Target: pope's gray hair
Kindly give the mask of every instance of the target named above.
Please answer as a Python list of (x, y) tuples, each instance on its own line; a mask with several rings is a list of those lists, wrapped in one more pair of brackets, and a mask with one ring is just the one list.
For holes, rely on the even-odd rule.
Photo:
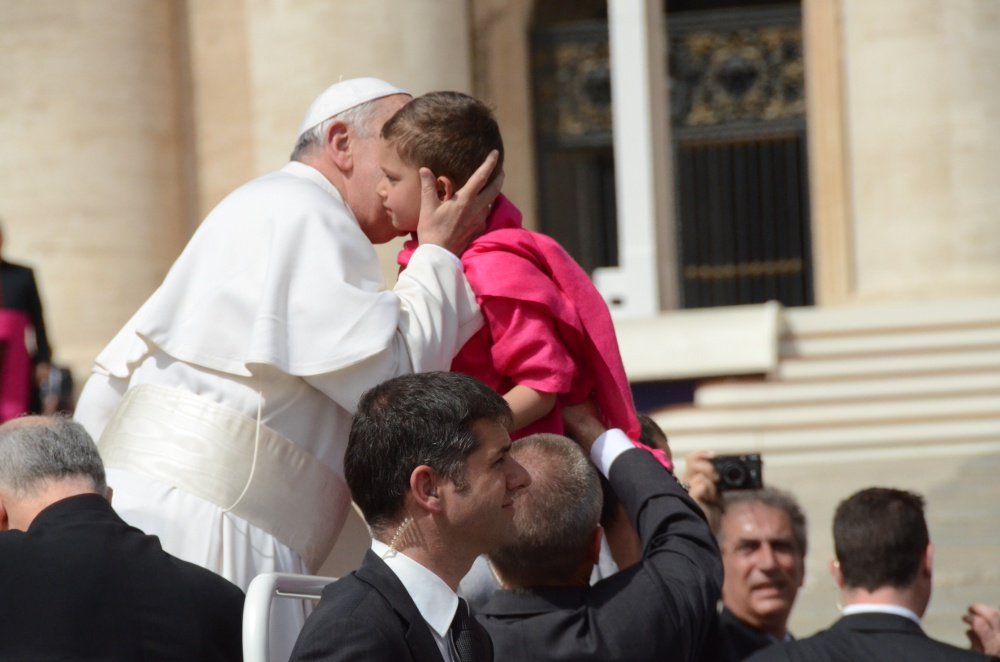
[(89, 478), (93, 484), (94, 491), (103, 494), (106, 489), (106, 480), (104, 467), (95, 443), (82, 425), (65, 417), (31, 417), (9, 421), (0, 427), (0, 489), (20, 497), (30, 496), (38, 492), (47, 481), (76, 477)]
[(331, 117), (300, 134), (289, 160), (300, 161), (311, 151), (323, 145), (328, 129), (333, 122), (340, 121), (347, 125), (357, 138), (367, 138), (377, 136), (381, 127), (372, 126), (377, 109), (377, 103), (382, 97), (356, 105)]

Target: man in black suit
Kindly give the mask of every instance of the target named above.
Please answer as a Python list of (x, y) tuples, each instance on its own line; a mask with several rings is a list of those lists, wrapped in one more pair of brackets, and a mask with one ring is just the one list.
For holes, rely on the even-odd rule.
[(183, 660), (213, 662), (241, 660), (242, 591), (221, 577), (163, 553), (157, 539), (125, 524), (112, 510), (103, 467), (94, 442), (79, 424), (63, 418), (25, 417), (0, 425), (0, 569), (0, 659), (25, 661), (62, 659), (126, 662), (137, 660)]
[(806, 519), (797, 501), (790, 493), (771, 487), (754, 490), (718, 491), (718, 476), (710, 460), (712, 453), (697, 450), (686, 457), (684, 478), (690, 485), (690, 494), (702, 508), (713, 525), (722, 555), (725, 578), (722, 593), (722, 605), (705, 657), (706, 662), (739, 662), (758, 650), (793, 638), (787, 627), (791, 611), (804, 578), (805, 555), (807, 550)]
[[(493, 595), (476, 615), (492, 636), (499, 660), (629, 660), (699, 660), (721, 589), (722, 571), (718, 548), (701, 511), (673, 476), (647, 452), (634, 447), (620, 430), (605, 430), (593, 416), (574, 418), (586, 410), (572, 407), (563, 412), (568, 431), (580, 445), (558, 435), (538, 435), (517, 441), (513, 454), (531, 473), (532, 483), (520, 500), (515, 518), (517, 538), (489, 555), (503, 590)], [(601, 496), (598, 478), (586, 455), (604, 473), (642, 540), (642, 553), (640, 562), (590, 586), (591, 571), (599, 555)]]
[(40, 403), (37, 386), (47, 380), (50, 367), (51, 354), (42, 311), (42, 307), (34, 274), (31, 268), (4, 260), (2, 255), (3, 239), (3, 229), (0, 225), (0, 309), (17, 312), (23, 316), (32, 332), (33, 342), (28, 348), (33, 367), (22, 377), (28, 383), (28, 393), (24, 411), (40, 412)]
[(836, 560), (831, 563), (831, 571), (840, 590), (844, 616), (830, 628), (811, 637), (762, 650), (750, 659), (758, 662), (784, 660), (816, 662), (886, 662), (919, 660), (923, 662), (988, 660), (987, 656), (931, 639), (922, 630), (920, 620), (931, 597), (933, 552), (924, 515), (924, 501), (918, 494), (887, 488), (867, 488), (844, 500), (836, 510), (833, 527)]
[(459, 373), (429, 373), (401, 376), (378, 385), (363, 395), (354, 418), (345, 457), (345, 478), (375, 538), (359, 570), (327, 587), (317, 608), (308, 619), (293, 650), (291, 660), (350, 660), (487, 662), (493, 659), (493, 648), (488, 635), (470, 615), (466, 604), (455, 594), (459, 583), (478, 555), (492, 550), (513, 533), (514, 496), (530, 481), (527, 473), (510, 455), (511, 410), (502, 397), (477, 380)]

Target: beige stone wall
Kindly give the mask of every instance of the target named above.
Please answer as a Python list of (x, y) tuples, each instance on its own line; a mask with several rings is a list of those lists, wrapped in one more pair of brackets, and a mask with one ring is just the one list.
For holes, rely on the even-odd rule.
[[(260, 0), (224, 0), (219, 3), (188, 2), (193, 120), (199, 188), (198, 220), (227, 193), (245, 180), (283, 165), (293, 147), (297, 129), (307, 106), (318, 93), (341, 78), (372, 76), (384, 78), (418, 94), (436, 89), (472, 90), (467, 4), (459, 0), (415, 0), (401, 3), (390, 0), (372, 0), (362, 3), (333, 3), (323, 0), (304, 0), (293, 3), (277, 3)], [(394, 256), (400, 245), (395, 242), (380, 249), (388, 283), (395, 278)]]
[(180, 171), (183, 140), (179, 109), (175, 3), (110, 1), (71, 3), (55, 0), (13, 0), (0, 4), (0, 96), (4, 100), (0, 113), (0, 210), (9, 240), (5, 253), (12, 260), (23, 260), (36, 266), (56, 359), (84, 367), (161, 278), (183, 241), (186, 192)]
[(504, 192), (523, 211), (525, 226), (537, 228), (537, 222), (534, 139), (533, 134), (529, 39), (533, 2), (529, 0), (472, 0), (473, 51), (475, 94), (493, 107), (502, 132), (505, 150), (505, 173)]
[(891, 300), (911, 298), (967, 296), (994, 293), (1000, 288), (1000, 178), (995, 165), (1000, 157), (1000, 67), (994, 66), (1000, 56), (1000, 4), (992, 0), (841, 0), (842, 13), (846, 154), (850, 183), (854, 265), (854, 297), (860, 300)]

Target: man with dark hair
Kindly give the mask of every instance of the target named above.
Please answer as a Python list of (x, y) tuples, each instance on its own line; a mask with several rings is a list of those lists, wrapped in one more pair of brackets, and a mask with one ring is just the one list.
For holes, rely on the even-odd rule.
[(125, 524), (112, 509), (103, 466), (95, 444), (80, 424), (61, 418), (25, 417), (0, 425), (0, 568), (0, 660), (103, 660), (110, 661), (159, 660), (240, 661), (243, 594), (237, 587), (213, 573), (164, 553), (157, 539)]
[(798, 660), (811, 662), (913, 660), (987, 660), (986, 656), (930, 639), (921, 629), (920, 621), (931, 596), (933, 551), (924, 515), (924, 500), (912, 492), (886, 488), (868, 488), (853, 495), (838, 506), (834, 518), (833, 530), (836, 559), (829, 566), (842, 595), (843, 617), (830, 628), (806, 639), (766, 649), (753, 656), (752, 660)]
[[(531, 474), (532, 484), (520, 500), (514, 520), (517, 537), (489, 555), (503, 590), (491, 596), (477, 616), (493, 637), (498, 659), (515, 660), (699, 660), (722, 584), (722, 571), (716, 544), (701, 512), (670, 473), (647, 451), (636, 448), (620, 429), (607, 430), (581, 406), (563, 409), (567, 428), (580, 444), (552, 435), (528, 437), (516, 443), (512, 454)], [(599, 553), (601, 496), (597, 474), (587, 459), (587, 454), (615, 490), (643, 542), (641, 562), (590, 586), (589, 579)]]
[(725, 575), (722, 593), (722, 605), (705, 659), (715, 662), (738, 662), (758, 650), (792, 638), (787, 626), (791, 611), (804, 578), (804, 561), (807, 549), (806, 519), (795, 498), (789, 493), (770, 487), (757, 490), (718, 491), (718, 476), (710, 460), (712, 452), (696, 451), (686, 457), (684, 480), (690, 484), (690, 493), (705, 512), (715, 531), (722, 556)]
[(493, 660), (493, 649), (487, 634), (471, 617), (466, 604), (455, 595), (459, 582), (477, 555), (491, 551), (513, 534), (514, 497), (530, 480), (524, 468), (510, 456), (510, 409), (502, 397), (477, 380), (457, 373), (428, 373), (394, 378), (368, 391), (361, 399), (352, 426), (345, 458), (345, 479), (373, 534), (373, 543), (358, 571), (328, 586), (293, 649), (292, 660), (439, 660), (459, 662)]

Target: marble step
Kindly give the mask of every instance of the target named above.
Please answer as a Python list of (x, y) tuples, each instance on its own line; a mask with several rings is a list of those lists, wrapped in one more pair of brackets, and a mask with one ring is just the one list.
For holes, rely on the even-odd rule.
[(977, 453), (1000, 454), (1000, 411), (980, 418), (896, 421), (892, 422), (858, 421), (835, 427), (802, 427), (723, 430), (669, 430), (667, 421), (658, 420), (667, 432), (674, 458), (680, 460), (690, 451), (706, 449), (719, 453), (760, 453), (773, 459), (810, 455), (827, 455), (831, 457), (861, 452), (880, 453), (887, 456), (895, 454), (924, 455), (931, 453), (959, 453), (971, 450)]
[(954, 327), (925, 330), (899, 330), (876, 333), (816, 336), (796, 336), (783, 338), (779, 343), (779, 353), (782, 360), (796, 358), (819, 358), (880, 356), (928, 353), (960, 349), (969, 350), (975, 349), (1000, 350), (1000, 323), (993, 325), (978, 327)]
[(876, 378), (906, 375), (939, 374), (988, 371), (1000, 369), (1000, 347), (985, 349), (952, 349), (935, 352), (876, 356), (861, 356), (818, 359), (783, 359), (769, 377), (775, 381), (805, 381)]
[(702, 409), (692, 406), (685, 406), (654, 413), (653, 417), (668, 435), (680, 433), (741, 432), (753, 430), (808, 429), (832, 428), (863, 424), (877, 424), (918, 421), (954, 420), (1000, 416), (1000, 390), (994, 390), (967, 395), (949, 395), (926, 399), (880, 400), (871, 399), (857, 402), (745, 408)]
[(700, 385), (695, 394), (695, 404), (699, 409), (766, 407), (785, 405), (808, 405), (829, 402), (845, 402), (877, 399), (882, 401), (909, 398), (947, 397), (962, 394), (1000, 392), (1000, 365), (994, 371), (977, 373), (950, 373), (899, 377), (807, 382), (762, 381), (749, 379), (707, 383)]
[(820, 308), (787, 308), (782, 311), (783, 328), (786, 335), (802, 338), (816, 336), (847, 335), (883, 332), (887, 330), (927, 329), (948, 327), (1000, 325), (1000, 298), (979, 298), (964, 300), (902, 302)]

